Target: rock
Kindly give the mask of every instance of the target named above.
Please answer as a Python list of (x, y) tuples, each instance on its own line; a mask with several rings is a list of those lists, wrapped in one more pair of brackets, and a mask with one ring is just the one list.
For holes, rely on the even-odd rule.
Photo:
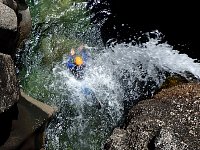
[(8, 109), (13, 105), (18, 102), (19, 98), (19, 88), (18, 81), (16, 77), (14, 63), (13, 65), (13, 61), (9, 55), (7, 55), (0, 53), (0, 113), (1, 113)]
[(1, 3), (0, 4), (0, 52), (13, 56), (15, 55), (15, 49), (17, 42), (17, 34), (18, 36), (17, 30), (18, 26), (17, 25), (17, 17), (15, 11), (10, 8), (7, 6)]
[(22, 45), (24, 40), (27, 39), (31, 32), (32, 25), (30, 12), (27, 4), (22, 0), (15, 0), (17, 1), (11, 0), (1, 0), (0, 3), (0, 52), (11, 55), (14, 60), (15, 57), (16, 49), (21, 47), (20, 46)]
[(109, 150), (134, 150), (132, 149), (141, 150), (156, 149), (177, 150), (181, 150), (185, 149), (190, 150), (198, 150), (200, 147), (200, 127), (199, 123), (200, 117), (200, 84), (196, 83), (187, 83), (175, 86), (168, 89), (164, 89), (157, 94), (151, 99), (141, 101), (131, 109), (129, 113), (126, 121), (122, 127), (114, 129), (113, 133), (107, 141), (105, 145), (104, 149)]
[(0, 2), (1, 2), (15, 11), (17, 11), (17, 5), (16, 1), (12, 0), (0, 0)]
[(1, 3), (0, 4), (0, 28), (10, 30), (14, 32), (17, 31), (17, 17), (15, 11), (10, 8), (7, 6)]
[(18, 42), (17, 47), (20, 47), (24, 40), (29, 36), (31, 32), (32, 26), (31, 16), (29, 8), (26, 2), (24, 1), (26, 0), (17, 0), (16, 3), (17, 1), (18, 8), (18, 12), (19, 28), (19, 34), (20, 34)]
[(46, 104), (32, 98), (27, 95), (22, 91), (21, 92), (19, 102), (13, 107), (6, 112), (1, 114), (0, 115), (1, 122), (4, 122), (3, 127), (2, 127), (0, 123), (0, 150), (14, 150), (18, 149), (23, 150), (40, 150), (45, 147), (44, 139), (45, 135), (44, 134), (46, 128), (49, 124), (49, 123), (54, 116), (56, 112), (56, 108), (54, 108)]

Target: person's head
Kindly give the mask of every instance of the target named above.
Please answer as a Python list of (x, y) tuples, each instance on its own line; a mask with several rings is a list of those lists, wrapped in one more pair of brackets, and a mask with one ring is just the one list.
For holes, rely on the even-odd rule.
[(79, 66), (83, 64), (83, 60), (81, 56), (76, 56), (74, 60), (75, 65)]
[(72, 56), (75, 55), (75, 49), (73, 47), (70, 52), (70, 53)]

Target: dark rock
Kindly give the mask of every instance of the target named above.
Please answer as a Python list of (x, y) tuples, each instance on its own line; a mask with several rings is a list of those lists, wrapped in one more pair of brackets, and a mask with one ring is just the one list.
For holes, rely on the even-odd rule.
[(185, 149), (190, 150), (198, 150), (200, 147), (200, 127), (199, 123), (200, 115), (200, 84), (196, 83), (186, 83), (176, 86), (172, 87), (168, 89), (164, 89), (156, 95), (152, 99), (141, 101), (130, 110), (129, 114), (125, 123), (121, 128), (116, 128), (110, 137), (107, 141), (104, 149), (109, 150), (139, 150), (144, 149), (148, 150), (155, 149), (166, 149), (181, 150)]
[(31, 32), (32, 26), (32, 24), (30, 12), (29, 8), (26, 2), (24, 1), (26, 0), (16, 0), (16, 1), (18, 8), (17, 17), (18, 15), (19, 31), (19, 38), (17, 46), (17, 48), (21, 47), (24, 43), (22, 42), (26, 39), (27, 39)]
[(39, 149), (37, 150), (44, 148), (44, 131), (47, 126), (54, 115), (56, 110), (53, 108), (45, 104), (30, 97), (23, 92), (21, 90), (21, 93), (19, 101), (16, 105), (7, 111), (7, 112), (0, 114), (0, 122), (1, 120), (0, 129), (0, 150), (14, 150), (18, 149), (23, 150), (34, 150)]
[(15, 69), (13, 61), (9, 55), (7, 55), (0, 53), (0, 113), (1, 113), (8, 109), (13, 105), (18, 102), (19, 98), (19, 88), (18, 81), (16, 75)]
[(16, 120), (18, 116), (18, 110), (17, 103), (16, 103), (7, 110), (2, 113), (0, 113), (0, 147), (6, 142), (10, 135), (10, 133), (12, 129), (12, 124), (13, 120)]

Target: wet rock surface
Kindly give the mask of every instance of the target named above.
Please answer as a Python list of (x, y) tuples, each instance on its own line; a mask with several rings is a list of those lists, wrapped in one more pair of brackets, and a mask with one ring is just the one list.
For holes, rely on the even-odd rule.
[(123, 127), (114, 129), (113, 133), (107, 141), (105, 145), (104, 149), (109, 150), (145, 150), (157, 149), (176, 150), (198, 150), (200, 147), (200, 126), (199, 122), (200, 118), (200, 84), (196, 83), (187, 83), (172, 87), (168, 89), (164, 89), (157, 94), (152, 99), (146, 100), (140, 102), (131, 109), (128, 116), (126, 121)]
[(29, 8), (26, 2), (24, 1), (26, 0), (19, 0), (15, 1), (17, 2), (18, 9), (19, 31), (19, 39), (17, 45), (17, 47), (21, 47), (24, 44), (23, 41), (26, 40), (31, 33), (32, 25), (31, 16)]
[(15, 0), (17, 1), (11, 0), (0, 0), (0, 52), (6, 54), (11, 55), (11, 56), (15, 61), (16, 50), (23, 45), (23, 42), (30, 34), (32, 26), (31, 25), (31, 17), (29, 9), (27, 4), (22, 0)]
[(13, 61), (9, 55), (7, 55), (0, 53), (0, 113), (1, 113), (8, 109), (16, 103), (18, 102), (19, 98), (19, 87), (17, 78), (15, 73), (15, 69)]

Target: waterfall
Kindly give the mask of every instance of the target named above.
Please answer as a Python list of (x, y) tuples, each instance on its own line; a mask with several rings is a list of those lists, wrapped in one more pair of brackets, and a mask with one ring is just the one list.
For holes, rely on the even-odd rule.
[[(22, 65), (22, 69), (19, 69), (20, 83), (22, 88), (30, 95), (35, 98), (58, 108), (58, 112), (49, 125), (46, 130), (46, 149), (51, 149), (55, 150), (59, 149), (88, 150), (97, 150), (102, 149), (105, 141), (115, 127), (122, 121), (124, 113), (133, 102), (152, 96), (157, 89), (162, 85), (166, 78), (166, 74), (178, 74), (188, 79), (192, 76), (198, 79), (200, 75), (200, 64), (196, 62), (185, 54), (181, 54), (167, 43), (160, 43), (160, 37), (150, 38), (149, 36), (149, 41), (140, 45), (133, 45), (134, 41), (128, 44), (122, 44), (113, 43), (111, 38), (110, 46), (104, 47), (101, 39), (99, 26), (92, 25), (89, 23), (91, 16), (88, 17), (85, 9), (86, 3), (76, 3), (72, 0), (68, 1), (35, 1), (30, 1), (31, 6), (30, 9), (33, 16), (33, 30), (32, 35), (26, 43), (22, 54), (19, 61)], [(66, 65), (67, 54), (72, 46), (77, 45), (81, 41), (89, 45), (88, 52), (90, 56), (85, 71), (83, 80), (76, 80), (72, 74), (67, 70)], [(96, 100), (86, 97), (83, 92), (83, 88), (88, 88), (94, 93)], [(107, 19), (111, 13), (108, 8), (97, 13), (100, 16), (105, 16), (100, 25)], [(100, 109), (95, 106), (97, 101), (101, 104)], [(160, 34), (159, 31), (155, 31), (155, 35)], [(99, 3), (100, 1), (94, 1)]]
[[(185, 54), (181, 54), (166, 43), (158, 44), (158, 39), (150, 39), (148, 42), (141, 46), (134, 46), (130, 44), (117, 44), (111, 47), (103, 49), (100, 53), (95, 53), (92, 58), (88, 61), (84, 79), (80, 81), (75, 79), (71, 73), (67, 69), (65, 65), (67, 56), (65, 55), (60, 63), (56, 64), (52, 71), (55, 77), (55, 79), (51, 85), (49, 85), (50, 90), (55, 90), (61, 94), (62, 98), (56, 100), (56, 105), (59, 106), (60, 110), (56, 119), (51, 124), (47, 130), (48, 136), (48, 140), (55, 144), (53, 144), (55, 149), (70, 147), (73, 149), (100, 149), (105, 141), (107, 136), (123, 117), (124, 107), (124, 101), (136, 101), (141, 97), (145, 95), (152, 95), (162, 84), (165, 80), (166, 76), (165, 72), (179, 74), (187, 78), (187, 72), (189, 72), (199, 79), (200, 71), (200, 64), (194, 62), (194, 60), (190, 58)], [(85, 86), (93, 90), (98, 100), (101, 104), (102, 108), (98, 109), (94, 106), (92, 101), (85, 98), (81, 90)]]

